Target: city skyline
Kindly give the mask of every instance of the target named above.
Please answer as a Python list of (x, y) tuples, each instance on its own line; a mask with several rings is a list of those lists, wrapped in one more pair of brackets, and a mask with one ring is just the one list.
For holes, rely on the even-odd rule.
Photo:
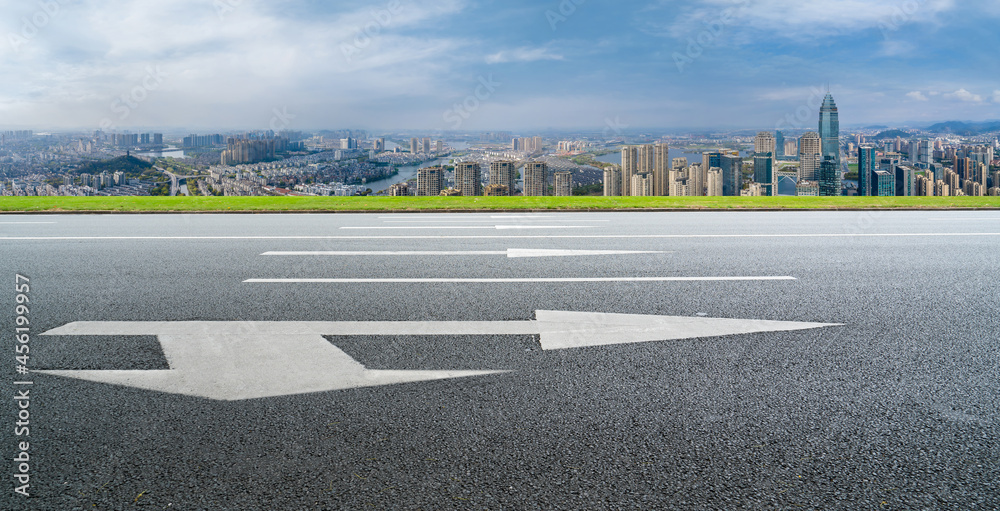
[(338, 2), (336, 6), (303, 1), (268, 4), (240, 1), (141, 3), (131, 0), (105, 2), (48, 0), (36, 3), (6, 2), (0, 47), (0, 69), (12, 79), (0, 91), (0, 128), (129, 130), (172, 126), (179, 130), (363, 128), (440, 131), (602, 129), (612, 134), (638, 128), (705, 129), (710, 128), (811, 129), (828, 83), (845, 115), (844, 127), (871, 124), (900, 126), (949, 121), (988, 121), (1000, 118), (1000, 91), (989, 65), (998, 37), (992, 27), (1000, 17), (1000, 7), (993, 3), (944, 0), (906, 0), (890, 3), (843, 0), (790, 3), (783, 0), (712, 0), (602, 4), (578, 0), (492, 3), (458, 0), (432, 2), (391, 0), (384, 3)]

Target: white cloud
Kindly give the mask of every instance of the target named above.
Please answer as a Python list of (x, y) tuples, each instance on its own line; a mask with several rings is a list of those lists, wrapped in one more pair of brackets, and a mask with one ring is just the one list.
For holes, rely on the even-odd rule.
[[(914, 2), (915, 8), (904, 2), (873, 2), (869, 0), (825, 0), (821, 1), (779, 0), (700, 0), (700, 6), (677, 18), (670, 31), (675, 36), (704, 30), (706, 25), (720, 21), (733, 28), (748, 27), (792, 38), (812, 38), (853, 32), (870, 29), (879, 29), (889, 40), (892, 33), (910, 23), (934, 23), (939, 21), (939, 15), (956, 7), (956, 0), (925, 0)], [(661, 4), (668, 5), (673, 0), (661, 0)]]
[[(106, 118), (119, 127), (158, 125), (218, 126), (223, 125), (266, 126), (274, 109), (286, 108), (304, 124), (320, 125), (352, 108), (380, 113), (391, 110), (381, 105), (394, 100), (433, 97), (454, 86), (448, 79), (448, 57), (459, 53), (470, 44), (455, 37), (416, 35), (412, 32), (463, 10), (466, 0), (410, 0), (390, 13), (392, 3), (344, 10), (336, 7), (293, 10), (267, 3), (234, 2), (231, 10), (217, 11), (212, 1), (190, 0), (151, 3), (132, 0), (81, 0), (73, 3), (63, 2), (60, 12), (20, 47), (9, 45), (5, 34), (0, 50), (0, 75), (20, 77), (0, 93), (0, 113), (6, 122), (93, 128)], [(165, 78), (155, 89), (143, 93), (144, 100), (124, 118), (111, 109), (114, 101), (144, 82), (149, 66), (161, 68)], [(14, 14), (31, 17), (37, 5), (25, 2)]]
[(996, 90), (993, 92), (993, 96), (992, 101), (995, 103), (1000, 103), (1000, 90)]
[(545, 60), (564, 60), (563, 56), (549, 52), (549, 50), (542, 48), (531, 48), (524, 47), (512, 50), (502, 51), (486, 56), (486, 63), (491, 64), (513, 62), (531, 62)]
[(922, 92), (918, 91), (914, 91), (906, 94), (906, 98), (907, 97), (913, 100), (920, 101), (928, 101), (929, 99)]
[(982, 103), (983, 99), (981, 95), (972, 93), (963, 88), (951, 93), (947, 93), (942, 96), (948, 99), (957, 100), (957, 101), (973, 103)]

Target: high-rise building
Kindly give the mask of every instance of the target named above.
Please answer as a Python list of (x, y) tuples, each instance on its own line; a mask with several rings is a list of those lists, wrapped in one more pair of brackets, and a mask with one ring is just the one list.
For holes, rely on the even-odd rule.
[(871, 194), (873, 196), (895, 196), (896, 188), (894, 175), (887, 171), (877, 170), (872, 173)]
[(632, 176), (632, 182), (631, 186), (632, 196), (653, 196), (654, 180), (653, 174), (648, 173), (644, 173), (642, 174), (637, 174)]
[(548, 185), (548, 165), (544, 162), (527, 162), (524, 168), (524, 196), (545, 196)]
[(863, 145), (859, 148), (858, 165), (858, 196), (872, 196), (872, 173), (876, 170), (875, 161), (875, 147), (870, 145)]
[(910, 166), (898, 165), (895, 169), (895, 196), (914, 196), (916, 192), (916, 172), (915, 168)]
[(622, 194), (625, 196), (632, 196), (631, 190), (632, 176), (636, 175), (639, 171), (639, 165), (638, 158), (639, 154), (638, 147), (634, 146), (626, 146), (621, 149), (621, 158), (622, 162), (621, 166), (622, 178)]
[(608, 197), (613, 196), (622, 196), (622, 173), (620, 169), (615, 167), (609, 167), (604, 169), (604, 196)]
[(839, 116), (838, 109), (832, 96), (829, 92), (825, 98), (820, 111), (819, 126), (819, 134), (822, 141), (821, 158), (821, 163), (825, 161), (827, 156), (832, 158), (839, 173), (841, 166), (839, 130)]
[(420, 169), (418, 170), (417, 181), (417, 196), (439, 196), (444, 187), (444, 177), (445, 171), (443, 167), (437, 166)]
[(385, 139), (383, 138), (379, 138), (375, 140), (373, 145), (373, 149), (378, 152), (384, 152), (385, 150)]
[(554, 196), (573, 196), (573, 182), (572, 173), (569, 171), (562, 171), (554, 173)]
[(785, 153), (786, 157), (796, 158), (799, 153), (798, 142), (796, 139), (787, 139), (785, 143)]
[(661, 196), (669, 195), (669, 172), (670, 168), (669, 151), (669, 145), (664, 142), (654, 144), (654, 167), (653, 171), (654, 175), (654, 195)]
[(418, 139), (416, 138), (411, 138), (410, 143), (410, 150), (411, 154), (417, 154), (419, 151), (419, 146)]
[(776, 148), (776, 140), (774, 134), (770, 132), (760, 132), (755, 138), (755, 153), (759, 154), (768, 153), (772, 158), (775, 154)]
[(517, 170), (516, 163), (512, 161), (497, 161), (490, 164), (490, 168), (489, 181), (491, 185), (500, 185), (505, 187), (508, 195), (514, 195), (516, 190), (517, 174)]
[(841, 173), (840, 169), (837, 165), (837, 161), (831, 156), (825, 156), (820, 166), (819, 178), (820, 190), (820, 196), (828, 197), (841, 195), (842, 186), (841, 179)]
[(435, 142), (436, 147), (436, 151), (435, 152), (439, 154), (444, 153), (444, 142), (441, 140), (439, 140)]
[(821, 159), (822, 148), (821, 139), (818, 133), (814, 132), (805, 132), (801, 138), (799, 144), (799, 158), (800, 162), (799, 173), (799, 180), (808, 181), (816, 181)]
[(762, 186), (763, 196), (773, 196), (777, 195), (777, 188), (775, 180), (774, 165), (774, 159), (771, 152), (755, 153), (754, 160), (754, 181)]
[(959, 175), (960, 179), (965, 180), (972, 179), (972, 160), (968, 158), (957, 158), (954, 163), (954, 171)]
[(688, 184), (689, 196), (705, 196), (705, 186), (707, 178), (707, 174), (708, 168), (704, 167), (701, 163), (693, 163), (688, 168)]
[(785, 157), (786, 153), (785, 152), (786, 143), (784, 135), (781, 131), (776, 131), (775, 136), (775, 156), (777, 159), (781, 159)]
[(723, 155), (721, 159), (721, 164), (723, 187), (723, 196), (739, 196), (742, 186), (742, 175), (743, 159), (737, 155)]
[(723, 173), (721, 168), (716, 167), (708, 169), (706, 181), (706, 196), (723, 196)]
[(423, 138), (422, 143), (422, 145), (423, 153), (430, 154), (431, 152), (431, 142), (430, 138)]
[(482, 196), (482, 175), (479, 163), (473, 162), (463, 162), (455, 164), (455, 187), (460, 191), (462, 196)]

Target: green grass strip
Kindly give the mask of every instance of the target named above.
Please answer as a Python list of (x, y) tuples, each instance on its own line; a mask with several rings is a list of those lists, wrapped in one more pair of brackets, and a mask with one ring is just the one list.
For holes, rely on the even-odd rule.
[(975, 208), (1000, 209), (1000, 197), (0, 197), (0, 212), (325, 212), (354, 211), (390, 212), (401, 211), (476, 211), (571, 210), (639, 210), (647, 209), (736, 210), (771, 209), (805, 210), (812, 209), (933, 209)]

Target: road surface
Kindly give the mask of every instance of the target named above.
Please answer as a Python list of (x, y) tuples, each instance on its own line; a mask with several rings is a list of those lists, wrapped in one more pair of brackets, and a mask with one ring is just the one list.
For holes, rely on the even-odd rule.
[[(684, 213), (514, 214), (0, 216), (3, 359), (0, 375), (7, 397), (27, 390), (30, 399), (6, 400), (1, 439), (8, 474), (17, 474), (25, 451), (29, 487), (7, 475), (1, 509), (912, 509), (996, 509), (1000, 504), (1000, 291), (1000, 214), (993, 212), (694, 212)], [(16, 359), (15, 278), (29, 277), (30, 359)], [(14, 434), (22, 402), (30, 415), (30, 436)]]

